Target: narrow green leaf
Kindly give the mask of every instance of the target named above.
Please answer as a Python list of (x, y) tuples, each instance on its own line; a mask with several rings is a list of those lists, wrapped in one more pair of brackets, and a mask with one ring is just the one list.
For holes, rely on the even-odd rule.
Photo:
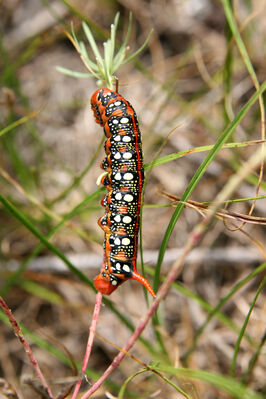
[(36, 116), (39, 112), (40, 111), (34, 111), (12, 123), (5, 127), (4, 129), (0, 130), (0, 137), (12, 130), (21, 125), (25, 123)]
[(79, 48), (79, 42), (77, 38), (74, 30), (74, 26), (72, 20), (71, 22), (71, 30), (72, 36), (77, 47)]
[(98, 68), (97, 64), (96, 64), (89, 58), (86, 47), (85, 46), (84, 42), (80, 41), (79, 45), (80, 51), (84, 59), (89, 67), (96, 73), (98, 72)]
[(241, 341), (243, 337), (249, 320), (252, 312), (256, 303), (258, 297), (266, 282), (266, 278), (265, 276), (262, 282), (261, 282), (259, 287), (249, 309), (248, 313), (246, 317), (242, 327), (235, 345), (234, 352), (234, 354), (231, 362), (230, 373), (231, 377), (234, 377), (235, 375), (236, 362), (237, 356), (239, 352)]
[(128, 43), (131, 32), (132, 26), (132, 12), (130, 12), (129, 17), (129, 23), (127, 33), (125, 39), (122, 44), (119, 50), (114, 58), (113, 62), (113, 66), (112, 73), (117, 69), (120, 64), (121, 66), (121, 61), (123, 60), (125, 56), (125, 52), (127, 44)]
[(230, 2), (230, 0), (222, 0), (222, 2), (227, 20), (235, 40), (237, 44), (239, 50), (242, 55), (244, 61), (247, 68), (255, 83), (256, 83), (257, 89), (259, 88), (259, 84), (255, 71), (251, 62), (245, 46), (243, 41), (238, 30), (233, 14), (232, 9)]
[(117, 13), (115, 17), (114, 24), (111, 25), (110, 45), (110, 66), (111, 66), (113, 58), (114, 58), (115, 45), (117, 26), (118, 28), (119, 16), (121, 14)]
[(258, 98), (266, 89), (266, 82), (264, 82), (260, 89), (256, 92), (244, 106), (236, 116), (229, 126), (221, 135), (212, 149), (206, 157), (192, 178), (181, 199), (182, 203), (179, 203), (176, 208), (167, 227), (160, 249), (156, 267), (153, 287), (155, 292), (158, 290), (160, 274), (161, 267), (166, 249), (173, 230), (176, 223), (185, 205), (184, 204), (188, 199), (196, 186), (205, 172), (207, 168), (215, 157), (217, 153), (221, 148), (225, 142), (230, 136), (236, 127), (244, 117), (248, 111)]
[(165, 372), (169, 374), (173, 374), (181, 378), (194, 379), (205, 382), (218, 388), (232, 395), (236, 398), (243, 399), (263, 399), (263, 396), (246, 387), (234, 379), (207, 371), (203, 370), (197, 370), (181, 368), (177, 368), (165, 365), (160, 364), (159, 366), (154, 366), (153, 368), (160, 371)]
[[(192, 148), (187, 150), (183, 150), (176, 153), (173, 153), (163, 157), (157, 159), (144, 165), (144, 169), (149, 169), (152, 167), (164, 164), (180, 158), (187, 155), (196, 153), (200, 152), (209, 151), (213, 149), (214, 145), (207, 145), (205, 146), (201, 146)], [(237, 142), (235, 143), (227, 143), (222, 146), (221, 149), (238, 148), (245, 147), (249, 145), (253, 145), (253, 142)], [(254, 142), (254, 144), (259, 144), (264, 142), (260, 140), (259, 142)]]
[(56, 70), (69, 76), (76, 78), (87, 78), (92, 77), (94, 76), (90, 73), (84, 73), (76, 71), (71, 70), (60, 66), (56, 66)]
[(248, 365), (246, 372), (242, 375), (241, 382), (244, 383), (248, 381), (253, 370), (259, 357), (265, 346), (266, 340), (266, 334), (264, 334), (257, 349), (251, 358)]
[[(222, 298), (219, 302), (213, 309), (208, 316), (206, 320), (198, 329), (194, 335), (193, 339), (193, 343), (191, 346), (184, 355), (185, 360), (194, 349), (196, 345), (197, 341), (211, 320), (229, 300), (229, 299), (253, 278), (266, 270), (266, 263), (263, 263), (263, 264), (259, 266), (246, 277), (239, 282), (234, 286), (233, 287), (227, 295)], [(250, 338), (248, 342), (254, 346), (256, 346), (254, 342)]]
[(147, 38), (141, 47), (134, 53), (124, 60), (121, 64), (122, 65), (123, 65), (129, 62), (137, 56), (147, 45), (153, 33), (153, 28), (149, 33)]
[(104, 68), (104, 62), (99, 51), (93, 36), (87, 24), (83, 22), (82, 21), (82, 26), (85, 34), (88, 40), (94, 54), (97, 61), (100, 65), (103, 70)]
[(51, 243), (47, 239), (44, 235), (40, 233), (26, 217), (25, 215), (24, 215), (1, 194), (0, 195), (0, 202), (9, 210), (11, 214), (15, 217), (30, 231), (50, 250), (64, 262), (73, 273), (77, 275), (80, 279), (82, 281), (88, 285), (96, 292), (96, 290), (92, 282), (78, 269), (68, 260), (62, 252)]

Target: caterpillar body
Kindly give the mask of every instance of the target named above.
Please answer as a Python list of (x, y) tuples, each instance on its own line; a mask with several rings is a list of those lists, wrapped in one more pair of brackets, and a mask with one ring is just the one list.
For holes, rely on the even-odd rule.
[(136, 266), (141, 196), (144, 178), (141, 137), (135, 112), (131, 104), (116, 92), (105, 88), (97, 90), (91, 98), (91, 105), (97, 123), (103, 126), (106, 137), (105, 146), (106, 158), (101, 162), (101, 167), (105, 172), (101, 178), (101, 182), (108, 190), (101, 203), (105, 208), (106, 212), (97, 222), (105, 233), (103, 265), (99, 275), (93, 280), (97, 290), (104, 294), (109, 295), (126, 280), (133, 279), (143, 284), (154, 297), (156, 297), (148, 281), (137, 272)]

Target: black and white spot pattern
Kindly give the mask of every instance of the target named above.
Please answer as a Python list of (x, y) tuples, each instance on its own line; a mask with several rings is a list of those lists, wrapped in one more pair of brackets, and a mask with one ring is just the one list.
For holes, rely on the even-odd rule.
[(103, 127), (107, 138), (105, 144), (106, 158), (102, 161), (101, 167), (108, 173), (101, 178), (102, 183), (108, 190), (101, 203), (106, 209), (105, 215), (99, 219), (99, 224), (105, 232), (104, 250), (107, 261), (101, 273), (103, 278), (109, 277), (111, 286), (117, 286), (132, 276), (136, 268), (137, 242), (141, 193), (144, 177), (141, 140), (136, 115), (131, 105), (118, 94), (107, 89), (102, 89), (98, 91), (96, 102), (91, 104), (97, 120)]

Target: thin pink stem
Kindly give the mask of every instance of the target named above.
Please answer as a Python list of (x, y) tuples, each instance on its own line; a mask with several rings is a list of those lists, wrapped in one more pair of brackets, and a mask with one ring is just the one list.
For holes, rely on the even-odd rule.
[(3, 298), (0, 295), (0, 305), (7, 316), (12, 326), (16, 336), (17, 336), (24, 348), (29, 358), (29, 359), (35, 370), (37, 375), (40, 379), (44, 388), (45, 388), (48, 394), (50, 399), (54, 399), (53, 395), (50, 388), (47, 383), (45, 378), (40, 369), (37, 361), (34, 356), (32, 351), (28, 343), (23, 334), (21, 329), (15, 319), (12, 313), (11, 309), (9, 309)]
[(182, 254), (178, 260), (174, 264), (169, 272), (165, 281), (160, 288), (156, 297), (155, 301), (153, 302), (143, 320), (141, 320), (125, 346), (121, 352), (115, 357), (112, 363), (106, 370), (96, 383), (80, 398), (83, 399), (87, 399), (96, 391), (97, 391), (102, 384), (109, 376), (120, 363), (131, 348), (147, 325), (150, 319), (155, 312), (158, 307), (160, 302), (167, 294), (172, 284), (182, 270), (184, 263), (186, 257), (191, 250), (197, 243), (202, 234), (206, 227), (198, 225), (191, 234)]
[[(99, 291), (96, 296), (96, 301), (92, 320), (90, 329), (90, 333), (88, 339), (86, 350), (81, 370), (81, 374), (84, 375), (86, 370), (91, 351), (95, 335), (96, 328), (102, 300), (102, 295)], [(75, 387), (72, 399), (76, 399), (77, 396), (82, 382), (82, 377), (77, 383)]]

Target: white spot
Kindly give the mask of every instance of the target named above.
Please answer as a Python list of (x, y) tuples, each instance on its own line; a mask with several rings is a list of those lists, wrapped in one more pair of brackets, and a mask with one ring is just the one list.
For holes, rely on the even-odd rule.
[(121, 139), (122, 138), (118, 135), (114, 137), (114, 141), (120, 141)]
[(130, 272), (130, 267), (127, 265), (123, 265), (122, 269), (123, 267), (123, 271), (124, 271), (128, 273)]
[(113, 285), (117, 285), (117, 281), (116, 280), (112, 280), (111, 283)]
[(113, 119), (112, 123), (114, 124), (114, 125), (119, 123), (120, 122), (116, 119)]
[(110, 108), (114, 107), (114, 103), (112, 103), (109, 105), (109, 109)]
[(122, 140), (124, 142), (130, 142), (131, 140), (132, 139), (128, 136), (124, 136)]
[(129, 119), (126, 117), (122, 117), (124, 118), (121, 118), (120, 122), (123, 124), (125, 124), (129, 122)]
[(123, 154), (123, 158), (126, 159), (131, 159), (132, 158), (132, 154), (130, 152), (126, 152)]
[(123, 218), (123, 222), (127, 224), (131, 223), (132, 219), (130, 216), (124, 216)]
[(127, 194), (124, 196), (124, 200), (127, 202), (132, 202), (134, 198), (133, 197), (131, 194)]
[(132, 173), (125, 173), (124, 175), (124, 179), (127, 180), (132, 180), (134, 177)]
[(121, 158), (121, 155), (118, 151), (114, 156), (115, 159), (117, 160)]
[(121, 264), (120, 263), (116, 263), (116, 265), (115, 265), (117, 270), (121, 270)]
[(122, 199), (122, 195), (119, 191), (117, 194), (116, 192), (115, 199), (117, 200), (121, 200)]
[(116, 215), (114, 218), (114, 219), (116, 222), (120, 222), (121, 220), (121, 216), (120, 215)]
[(114, 179), (119, 181), (119, 179), (120, 181), (122, 177), (120, 173), (119, 172), (115, 174)]
[(121, 101), (117, 101), (113, 104), (117, 106), (121, 105)]
[[(114, 244), (118, 246), (122, 243), (121, 242), (119, 238), (117, 238), (114, 240)], [(122, 241), (123, 241), (123, 240), (122, 239)], [(124, 243), (124, 245), (125, 245), (125, 244)]]
[(123, 238), (122, 241), (122, 245), (125, 245), (126, 246), (130, 244), (130, 239), (128, 238)]

